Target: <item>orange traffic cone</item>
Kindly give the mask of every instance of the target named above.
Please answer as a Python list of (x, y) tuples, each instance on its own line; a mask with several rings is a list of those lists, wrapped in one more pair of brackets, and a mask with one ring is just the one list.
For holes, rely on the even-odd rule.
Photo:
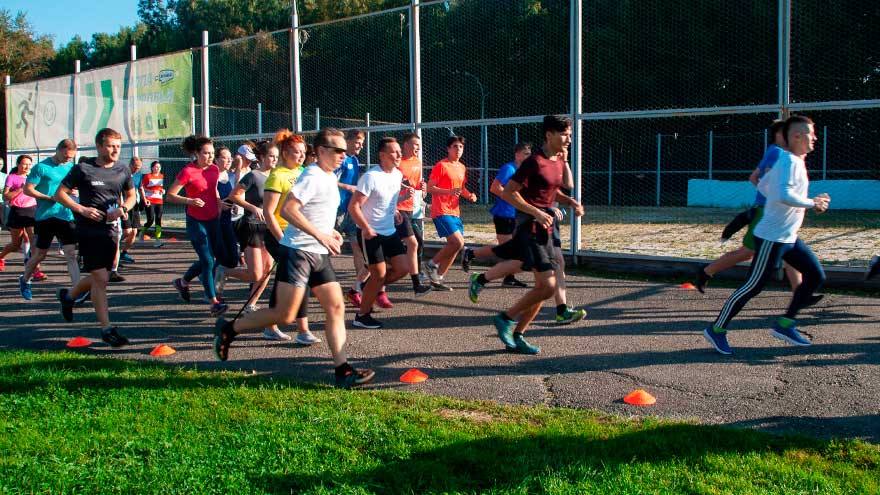
[(150, 240), (152, 239), (151, 236), (147, 235), (148, 234), (143, 234), (143, 240)]
[(168, 242), (169, 242), (173, 243), (178, 241), (176, 237), (170, 237), (169, 239), (168, 237)]
[(406, 383), (419, 383), (428, 379), (428, 375), (417, 369), (413, 368), (407, 371), (400, 377), (400, 381)]
[(644, 390), (642, 389), (637, 389), (627, 395), (623, 398), (624, 402), (632, 405), (636, 405), (643, 406), (652, 405), (656, 403), (656, 398)]
[(687, 282), (683, 283), (679, 286), (681, 289), (688, 290), (696, 290), (696, 286), (690, 282)]
[(169, 346), (164, 344), (156, 346), (150, 353), (151, 356), (158, 357), (167, 356), (176, 353), (176, 350)]
[(84, 337), (78, 336), (69, 340), (65, 347), (74, 348), (87, 347), (92, 344), (92, 341)]

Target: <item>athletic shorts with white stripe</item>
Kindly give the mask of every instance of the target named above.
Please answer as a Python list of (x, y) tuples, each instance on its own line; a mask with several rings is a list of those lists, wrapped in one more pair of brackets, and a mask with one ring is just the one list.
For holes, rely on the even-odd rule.
[(782, 266), (782, 260), (803, 274), (803, 281), (795, 291), (785, 316), (794, 319), (800, 309), (806, 306), (812, 295), (825, 281), (826, 277), (821, 265), (812, 250), (799, 238), (793, 243), (778, 243), (755, 237), (755, 254), (745, 283), (728, 298), (714, 324), (717, 328), (726, 328), (730, 321), (737, 315), (750, 299), (761, 292), (769, 278)]

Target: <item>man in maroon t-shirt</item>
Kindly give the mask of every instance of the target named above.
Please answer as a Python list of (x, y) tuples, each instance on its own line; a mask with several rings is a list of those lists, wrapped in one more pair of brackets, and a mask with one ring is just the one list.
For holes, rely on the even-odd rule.
[(521, 265), (522, 270), (533, 270), (535, 277), (535, 286), (507, 311), (498, 314), (493, 319), (499, 338), (509, 350), (513, 350), (526, 354), (538, 354), (541, 348), (529, 343), (524, 339), (524, 332), (540, 310), (543, 301), (553, 297), (556, 287), (554, 271), (556, 267), (553, 242), (553, 224), (557, 219), (556, 203), (572, 207), (579, 218), (584, 213), (583, 207), (574, 199), (560, 192), (565, 165), (564, 152), (571, 140), (571, 120), (563, 116), (548, 115), (543, 120), (544, 145), (522, 163), (505, 187), (502, 198), (517, 209), (516, 229), (511, 240), (494, 248), (495, 255), (506, 260), (491, 270), (514, 271), (519, 267), (505, 265)]

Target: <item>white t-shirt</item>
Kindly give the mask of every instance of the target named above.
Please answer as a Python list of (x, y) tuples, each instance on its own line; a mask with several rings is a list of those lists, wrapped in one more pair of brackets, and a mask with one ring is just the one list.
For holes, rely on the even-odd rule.
[[(309, 165), (290, 190), (289, 195), (296, 198), (303, 205), (300, 211), (318, 231), (327, 234), (332, 233), (335, 224), (337, 208), (340, 201), (340, 197), (337, 178), (333, 172), (326, 172), (316, 165)], [(290, 223), (286, 228), (280, 243), (291, 248), (319, 254), (329, 254), (328, 250), (313, 237), (302, 231)]]
[(394, 214), (396, 210), (402, 179), (402, 173), (396, 168), (390, 172), (386, 172), (378, 165), (370, 168), (358, 181), (357, 190), (368, 198), (361, 208), (369, 226), (373, 228), (378, 235), (389, 236), (395, 232)]
[(809, 180), (804, 160), (785, 150), (780, 156), (775, 165), (763, 176), (758, 185), (758, 190), (767, 198), (763, 216), (755, 228), (754, 235), (762, 239), (782, 243), (794, 243), (797, 239), (799, 229), (804, 219), (805, 209), (814, 207), (814, 201), (808, 197)]

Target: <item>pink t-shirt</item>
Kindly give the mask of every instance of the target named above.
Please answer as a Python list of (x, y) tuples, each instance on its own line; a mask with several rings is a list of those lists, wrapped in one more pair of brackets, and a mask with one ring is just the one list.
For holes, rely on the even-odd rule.
[[(23, 193), (21, 193), (12, 199), (9, 203), (10, 206), (21, 208), (28, 208), (36, 206), (36, 199)], [(26, 181), (27, 175), (11, 174), (7, 176), (5, 185), (10, 191), (21, 190)]]
[(180, 183), (184, 188), (185, 193), (188, 198), (198, 198), (203, 200), (205, 204), (200, 208), (193, 205), (187, 205), (186, 214), (197, 220), (206, 221), (218, 218), (219, 214), (219, 200), (217, 194), (217, 185), (220, 171), (216, 165), (212, 164), (201, 170), (193, 161), (184, 167), (176, 177), (176, 181)]

